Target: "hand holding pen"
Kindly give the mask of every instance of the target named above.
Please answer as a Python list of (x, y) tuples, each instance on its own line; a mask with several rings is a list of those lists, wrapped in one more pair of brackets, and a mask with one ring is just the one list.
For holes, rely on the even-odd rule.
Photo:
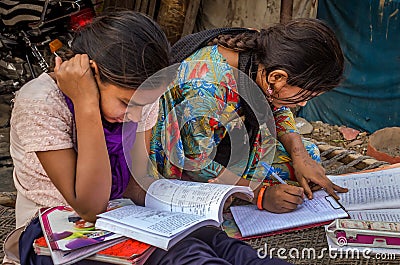
[(271, 175), (284, 185), (276, 185), (269, 187), (265, 188), (261, 188), (262, 192), (259, 193), (258, 200), (259, 201), (258, 205), (263, 209), (276, 213), (283, 213), (292, 211), (296, 209), (298, 205), (302, 204), (304, 197), (304, 192), (303, 188), (295, 186), (289, 185), (276, 173), (273, 167), (262, 161), (261, 164), (264, 168), (266, 173), (265, 175)]

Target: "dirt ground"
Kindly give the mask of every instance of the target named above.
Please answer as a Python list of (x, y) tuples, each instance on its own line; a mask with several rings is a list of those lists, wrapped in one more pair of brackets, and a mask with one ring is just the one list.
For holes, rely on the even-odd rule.
[(309, 122), (313, 127), (312, 133), (302, 135), (305, 137), (313, 139), (317, 141), (324, 142), (330, 145), (335, 146), (342, 147), (348, 150), (352, 150), (360, 154), (365, 155), (367, 151), (368, 142), (369, 138), (369, 134), (366, 132), (360, 132), (354, 140), (346, 140), (343, 135), (339, 130), (341, 127), (337, 125), (332, 125), (324, 123), (319, 121), (315, 122)]

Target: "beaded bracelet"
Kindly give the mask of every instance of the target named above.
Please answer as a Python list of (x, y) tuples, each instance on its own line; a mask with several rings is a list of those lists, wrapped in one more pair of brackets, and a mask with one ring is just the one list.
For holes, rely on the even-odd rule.
[(258, 194), (257, 201), (257, 207), (259, 210), (263, 210), (263, 206), (262, 204), (265, 191), (267, 187), (268, 186), (265, 186), (261, 187), (261, 188)]

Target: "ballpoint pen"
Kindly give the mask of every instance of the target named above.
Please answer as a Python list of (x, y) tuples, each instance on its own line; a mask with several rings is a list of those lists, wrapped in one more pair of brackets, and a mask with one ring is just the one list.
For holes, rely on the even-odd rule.
[(282, 184), (287, 184), (275, 171), (273, 167), (262, 161), (260, 162), (263, 167), (264, 167), (266, 171), (266, 175), (269, 175), (270, 174), (277, 180)]

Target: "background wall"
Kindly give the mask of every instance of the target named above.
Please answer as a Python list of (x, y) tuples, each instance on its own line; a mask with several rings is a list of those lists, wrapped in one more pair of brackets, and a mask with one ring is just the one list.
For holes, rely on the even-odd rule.
[[(254, 0), (250, 1), (232, 0), (202, 0), (200, 6), (196, 26), (196, 31), (218, 27), (247, 27), (262, 28), (280, 21), (281, 4), (282, 0)], [(300, 17), (315, 17), (316, 15), (318, 1), (314, 0), (293, 0), (293, 18)]]
[[(296, 114), (312, 121), (318, 120), (335, 125), (343, 125), (372, 133), (377, 130), (385, 127), (400, 126), (400, 10), (400, 0), (365, 0), (359, 1), (337, 0), (293, 0), (293, 5), (291, 17), (317, 17), (327, 22), (335, 31), (341, 43), (346, 59), (346, 70), (345, 79), (341, 86), (312, 100)], [(292, 0), (253, 0), (249, 1), (235, 0), (106, 0), (102, 2), (104, 8), (123, 7), (139, 11), (149, 14), (161, 25), (172, 43), (179, 39), (184, 28), (190, 22), (196, 22), (194, 31), (218, 27), (247, 27), (262, 28), (282, 20), (282, 11), (287, 11), (283, 4), (292, 2)], [(193, 29), (191, 24), (189, 31)]]
[(320, 120), (327, 123), (338, 125), (343, 125), (372, 133), (377, 130), (385, 127), (400, 126), (400, 10), (400, 0), (368, 0), (358, 1), (355, 6), (354, 1), (338, 0), (319, 0), (317, 17), (326, 21), (335, 31), (341, 43), (346, 59), (346, 72), (345, 79), (341, 86), (310, 101), (298, 114), (312, 121)]

